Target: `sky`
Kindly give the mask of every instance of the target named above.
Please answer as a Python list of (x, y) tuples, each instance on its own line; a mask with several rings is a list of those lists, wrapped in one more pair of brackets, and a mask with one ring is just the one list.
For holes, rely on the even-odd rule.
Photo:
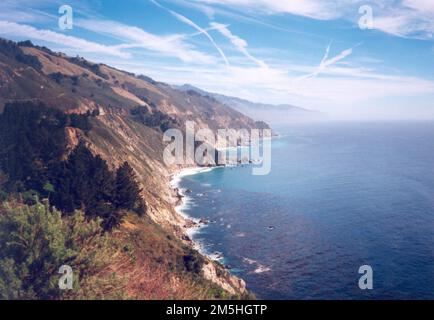
[[(85, 1), (29, 0), (2, 0), (0, 4), (0, 37), (16, 40), (30, 39), (33, 43), (75, 56), (80, 55), (92, 61), (103, 63), (138, 74), (143, 74), (170, 84), (190, 84), (205, 90), (247, 99), (256, 102), (294, 105), (323, 112), (338, 118), (373, 119), (420, 119), (434, 118), (434, 0), (395, 0), (371, 1), (349, 0), (332, 1), (328, 0), (92, 0)], [(60, 10), (62, 5), (69, 5), (72, 10), (72, 20), (64, 19), (65, 11)], [(73, 22), (67, 29), (63, 23)]]

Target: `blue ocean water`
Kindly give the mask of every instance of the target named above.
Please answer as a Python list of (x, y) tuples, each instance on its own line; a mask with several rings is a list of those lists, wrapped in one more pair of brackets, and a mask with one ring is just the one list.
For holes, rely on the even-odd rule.
[[(247, 286), (261, 299), (434, 299), (434, 122), (345, 123), (332, 123), (293, 125), (274, 129), (282, 136), (272, 141), (272, 172), (266, 176), (252, 176), (250, 167), (223, 168), (183, 178), (180, 187), (192, 189), (192, 204), (186, 212), (193, 217), (209, 219), (212, 223), (195, 235), (195, 239), (203, 243), (208, 253), (221, 252), (224, 257), (222, 263), (231, 268), (231, 272), (245, 279)], [(373, 269), (373, 290), (360, 290), (358, 286), (360, 275), (358, 271), (361, 265), (370, 265)]]

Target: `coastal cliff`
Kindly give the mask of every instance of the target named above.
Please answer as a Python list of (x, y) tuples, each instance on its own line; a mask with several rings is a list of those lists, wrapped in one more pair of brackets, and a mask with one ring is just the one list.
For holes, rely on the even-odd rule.
[[(19, 101), (37, 102), (68, 114), (87, 115), (91, 124), (91, 129), (86, 131), (76, 127), (66, 127), (67, 151), (71, 152), (80, 142), (85, 143), (93, 154), (101, 156), (107, 163), (110, 169), (114, 170), (127, 161), (134, 170), (141, 188), (141, 195), (146, 202), (147, 216), (141, 219), (127, 215), (120, 229), (112, 235), (130, 244), (135, 259), (127, 259), (124, 253), (113, 260), (110, 271), (127, 276), (126, 290), (130, 298), (204, 298), (251, 297), (244, 282), (229, 273), (222, 265), (196, 252), (187, 233), (193, 222), (178, 213), (175, 208), (179, 201), (179, 195), (170, 183), (173, 176), (180, 168), (176, 166), (166, 166), (162, 158), (164, 147), (162, 136), (165, 129), (173, 127), (182, 130), (186, 121), (194, 121), (197, 126), (214, 130), (221, 128), (256, 128), (257, 124), (251, 119), (211, 98), (190, 91), (184, 92), (146, 77), (118, 70), (105, 65), (92, 63), (80, 57), (72, 58), (45, 48), (35, 46), (29, 42), (16, 43), (0, 39), (0, 112), (7, 103)], [(155, 296), (145, 296), (143, 285), (159, 266), (166, 271), (153, 281), (170, 289)], [(190, 283), (191, 292), (196, 292), (198, 287), (207, 289), (199, 296), (185, 296), (172, 288), (186, 287), (186, 280)], [(179, 273), (179, 264), (193, 275), (184, 279), (185, 272)]]

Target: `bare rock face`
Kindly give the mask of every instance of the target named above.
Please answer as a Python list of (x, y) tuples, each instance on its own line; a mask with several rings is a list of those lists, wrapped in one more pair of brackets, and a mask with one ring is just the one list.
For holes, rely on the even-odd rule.
[(210, 263), (204, 265), (203, 272), (205, 279), (209, 280), (218, 285), (230, 293), (234, 295), (238, 294), (243, 296), (247, 291), (245, 282), (241, 279), (230, 274), (220, 266), (212, 262), (208, 262)]

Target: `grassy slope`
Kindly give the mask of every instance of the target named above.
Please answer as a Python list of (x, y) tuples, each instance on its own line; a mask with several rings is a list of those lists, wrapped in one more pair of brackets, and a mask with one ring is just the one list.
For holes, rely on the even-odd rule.
[(112, 271), (118, 272), (128, 279), (125, 290), (128, 296), (135, 299), (233, 299), (248, 298), (249, 296), (232, 295), (194, 272), (187, 270), (184, 261), (184, 256), (187, 254), (199, 257), (201, 256), (147, 217), (140, 218), (134, 215), (129, 215), (122, 227), (113, 234), (122, 242), (122, 254), (117, 257), (112, 266)]

